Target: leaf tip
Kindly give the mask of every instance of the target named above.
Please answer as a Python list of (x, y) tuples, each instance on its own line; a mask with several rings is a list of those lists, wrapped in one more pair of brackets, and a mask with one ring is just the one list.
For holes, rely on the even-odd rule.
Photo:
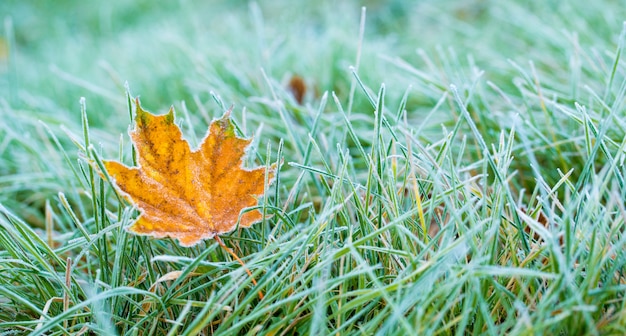
[(147, 121), (148, 113), (148, 112), (141, 107), (139, 96), (135, 97), (136, 115), (135, 120), (138, 125), (145, 125)]
[(234, 107), (234, 105), (231, 105), (227, 111), (226, 110), (222, 118), (230, 118), (231, 113)]
[(175, 123), (174, 122), (175, 117), (174, 116), (174, 108), (175, 107), (171, 106), (166, 116), (166, 123), (171, 124)]
[(234, 136), (235, 134), (235, 129), (234, 125), (231, 120), (231, 113), (233, 109), (232, 105), (219, 119), (213, 121), (219, 126), (219, 127), (222, 131), (224, 133), (228, 136)]

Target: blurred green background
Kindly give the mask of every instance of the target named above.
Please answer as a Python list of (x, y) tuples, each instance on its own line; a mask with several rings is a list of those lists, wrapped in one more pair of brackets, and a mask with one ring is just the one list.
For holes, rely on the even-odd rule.
[[(439, 64), (435, 66), (470, 70), (474, 64), (490, 77), (511, 79), (508, 59), (524, 64), (533, 59), (539, 71), (559, 73), (576, 61), (577, 48), (581, 44), (588, 45), (600, 52), (613, 43), (626, 15), (626, 10), (612, 1), (607, 1), (608, 11), (600, 1), (591, 6), (585, 1), (546, 1), (534, 2), (477, 0), (463, 1), (315, 1), (270, 1), (262, 2), (238, 1), (104, 1), (100, 2), (7, 0), (1, 2), (3, 46), (0, 52), (2, 62), (0, 88), (3, 98), (13, 104), (60, 117), (77, 118), (79, 97), (86, 96), (95, 124), (118, 127), (127, 121), (110, 120), (115, 116), (125, 116), (124, 82), (128, 81), (133, 93), (143, 96), (148, 108), (161, 109), (183, 100), (193, 109), (193, 94), (205, 101), (210, 90), (219, 90), (227, 103), (241, 104), (237, 97), (268, 95), (260, 69), (264, 69), (269, 77), (280, 80), (291, 74), (298, 74), (313, 83), (318, 93), (333, 89), (343, 99), (351, 77), (349, 66), (355, 63), (361, 5), (368, 8), (360, 75), (375, 88), (383, 81), (394, 89), (389, 93), (399, 96), (408, 84), (421, 85), (418, 81), (380, 56), (400, 57), (418, 68), (427, 66), (415, 50), (422, 49), (429, 55), (455, 53), (457, 64)], [(546, 83), (567, 92), (567, 77), (560, 83)], [(459, 78), (446, 78), (451, 84)]]

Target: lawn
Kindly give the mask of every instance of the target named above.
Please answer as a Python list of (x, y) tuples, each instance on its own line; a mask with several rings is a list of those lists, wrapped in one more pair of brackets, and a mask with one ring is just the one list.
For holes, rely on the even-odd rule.
[[(404, 1), (400, 0), (334, 1), (105, 1), (100, 2), (7, 0), (0, 2), (0, 190), (0, 335), (547, 335), (626, 335), (626, 166), (626, 64), (622, 56), (626, 40), (626, 8), (617, 1), (546, 1), (482, 0)], [(136, 235), (127, 230), (141, 214), (105, 172), (103, 162), (114, 159), (132, 167), (138, 158), (128, 133), (135, 127), (137, 95), (146, 111), (164, 115), (173, 106), (176, 124), (193, 149), (200, 145), (212, 121), (229, 111), (238, 136), (253, 139), (242, 162), (245, 167), (278, 168), (255, 209), (265, 214), (261, 222), (220, 235), (223, 247), (213, 238), (185, 248), (175, 239)]]

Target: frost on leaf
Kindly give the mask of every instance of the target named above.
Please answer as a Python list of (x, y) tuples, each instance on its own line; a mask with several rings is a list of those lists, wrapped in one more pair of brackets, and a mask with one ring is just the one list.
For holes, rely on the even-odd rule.
[[(191, 150), (188, 142), (183, 139), (181, 131), (175, 123), (173, 109), (166, 115), (156, 116), (142, 109), (137, 98), (136, 103), (136, 127), (129, 133), (138, 153), (138, 167), (128, 167), (116, 161), (104, 161), (105, 168), (117, 186), (141, 212), (137, 220), (127, 229), (131, 232), (161, 238), (166, 237), (177, 238), (181, 246), (193, 246), (201, 241), (234, 230), (242, 209), (257, 206), (257, 197), (264, 194), (266, 168), (262, 167), (250, 169), (242, 168), (242, 159), (251, 140), (237, 137), (228, 112), (211, 123), (207, 134), (197, 150)], [(251, 210), (242, 214), (238, 225), (248, 227), (262, 219), (262, 213), (257, 210)], [(273, 180), (276, 164), (268, 169), (268, 180)]]

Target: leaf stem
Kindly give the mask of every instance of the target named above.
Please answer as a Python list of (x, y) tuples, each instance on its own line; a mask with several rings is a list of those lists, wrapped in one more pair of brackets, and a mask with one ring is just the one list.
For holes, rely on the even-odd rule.
[[(243, 261), (228, 247), (227, 247), (218, 235), (215, 235), (214, 238), (217, 243), (226, 251), (237, 261), (240, 263), (246, 272), (250, 277), (254, 285), (257, 286), (257, 283), (252, 273), (247, 267)], [(259, 289), (258, 294), (260, 299), (264, 298), (263, 292)]]

